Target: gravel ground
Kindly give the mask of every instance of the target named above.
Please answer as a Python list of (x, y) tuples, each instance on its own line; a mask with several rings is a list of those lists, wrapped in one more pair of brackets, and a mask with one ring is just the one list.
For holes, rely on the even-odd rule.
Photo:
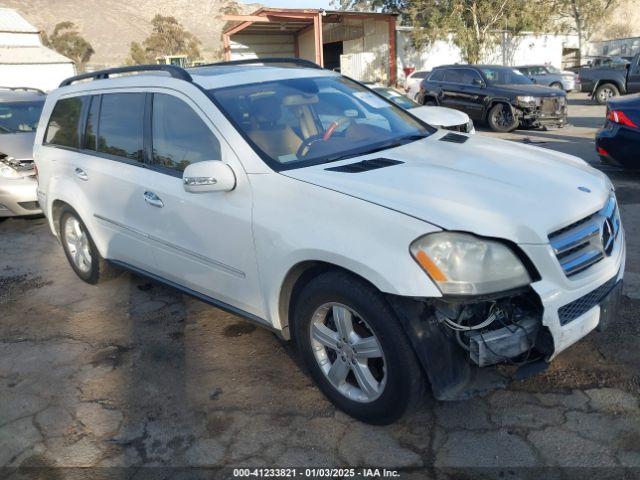
[[(0, 224), (0, 465), (0, 477), (23, 478), (70, 478), (73, 471), (40, 467), (104, 467), (85, 478), (94, 478), (117, 471), (125, 478), (147, 478), (151, 470), (117, 470), (106, 467), (147, 466), (379, 466), (404, 468), (404, 477), (465, 478), (564, 478), (570, 471), (581, 477), (615, 478), (640, 475), (640, 221), (640, 177), (608, 169), (617, 187), (628, 244), (628, 257), (623, 307), (618, 321), (603, 333), (594, 333), (559, 356), (544, 374), (480, 398), (461, 403), (440, 403), (427, 396), (420, 411), (389, 427), (373, 427), (359, 423), (336, 411), (299, 367), (295, 354), (268, 332), (164, 287), (126, 273), (98, 288), (77, 280), (43, 219), (13, 219)], [(592, 135), (602, 121), (604, 108), (590, 104), (583, 95), (571, 95), (571, 126), (558, 131), (521, 131), (504, 137), (577, 154), (597, 164)], [(560, 472), (557, 467), (602, 467), (602, 471), (567, 470)], [(194, 478), (190, 469), (184, 478)]]

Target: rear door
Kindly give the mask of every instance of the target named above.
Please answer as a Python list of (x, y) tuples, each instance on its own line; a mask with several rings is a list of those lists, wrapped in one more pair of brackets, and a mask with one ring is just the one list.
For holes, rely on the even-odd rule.
[(141, 201), (149, 173), (144, 162), (144, 119), (147, 95), (141, 92), (105, 93), (92, 97), (86, 116), (86, 127), (83, 140), (82, 153), (74, 167), (82, 171), (89, 198), (92, 208), (93, 221), (106, 247), (105, 256), (110, 259), (117, 260), (150, 272), (155, 269), (155, 260), (146, 235), (139, 227), (139, 219), (148, 213)]

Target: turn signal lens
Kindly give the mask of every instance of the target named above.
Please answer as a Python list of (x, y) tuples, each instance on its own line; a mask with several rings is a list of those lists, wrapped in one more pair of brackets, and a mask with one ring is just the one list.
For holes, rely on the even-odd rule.
[(627, 126), (633, 128), (639, 128), (623, 111), (617, 110), (612, 110), (608, 113), (607, 118), (608, 120), (614, 123)]

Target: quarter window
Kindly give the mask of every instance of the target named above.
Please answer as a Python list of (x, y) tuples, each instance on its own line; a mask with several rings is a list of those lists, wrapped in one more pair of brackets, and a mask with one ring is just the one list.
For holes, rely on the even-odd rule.
[(117, 94), (106, 94), (102, 96), (98, 129), (98, 140), (97, 150), (100, 152), (137, 161), (143, 163), (143, 129), (145, 94), (141, 93), (121, 93)]
[(160, 166), (182, 172), (190, 164), (210, 160), (221, 160), (220, 145), (217, 139), (210, 129), (193, 109), (183, 101), (173, 96), (164, 94), (154, 94), (152, 120), (153, 158), (153, 163)]
[(78, 148), (79, 144), (78, 125), (81, 114), (83, 101), (82, 97), (60, 99), (56, 104), (51, 115), (45, 136), (45, 143), (48, 144), (72, 148)]

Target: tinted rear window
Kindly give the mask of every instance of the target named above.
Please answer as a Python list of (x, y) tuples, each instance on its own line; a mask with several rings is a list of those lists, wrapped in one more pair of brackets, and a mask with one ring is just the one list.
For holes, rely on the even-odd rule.
[(143, 130), (145, 97), (145, 93), (123, 93), (119, 94), (105, 94), (102, 98), (98, 128), (98, 151), (104, 153), (142, 162), (144, 158), (143, 151)]
[(78, 136), (78, 124), (81, 114), (82, 109), (83, 97), (73, 97), (59, 100), (54, 107), (53, 111), (50, 118), (45, 137), (45, 143), (48, 144), (73, 148), (78, 148), (79, 141)]

